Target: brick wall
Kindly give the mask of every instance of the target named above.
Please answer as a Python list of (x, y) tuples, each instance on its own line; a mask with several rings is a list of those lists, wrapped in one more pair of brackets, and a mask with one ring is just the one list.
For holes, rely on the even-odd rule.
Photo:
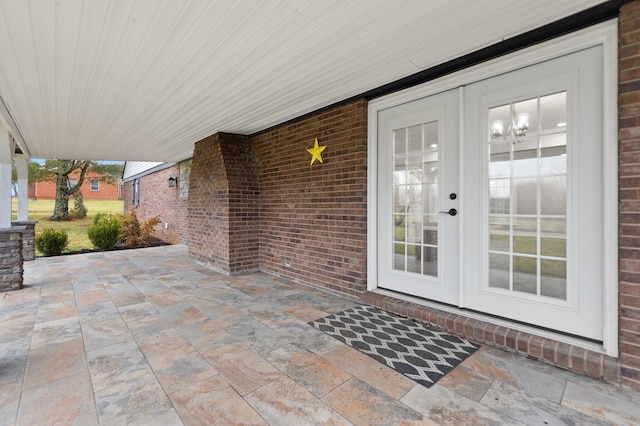
[[(260, 205), (259, 190), (256, 171), (256, 162), (248, 138), (240, 135), (222, 135), (220, 144), (226, 168), (226, 175), (229, 188), (229, 268), (232, 273), (255, 271), (259, 269), (259, 224)], [(224, 136), (224, 143), (222, 143), (222, 136)]]
[[(155, 236), (171, 244), (187, 243), (188, 239), (187, 212), (188, 197), (180, 196), (179, 185), (169, 188), (167, 181), (169, 177), (177, 177), (180, 183), (180, 163), (170, 167), (140, 178), (140, 203), (136, 211), (138, 218), (142, 221), (159, 214), (161, 222), (156, 228)], [(124, 182), (123, 192), (124, 204), (124, 212), (129, 213), (132, 207), (132, 182)]]
[(220, 271), (231, 274), (258, 270), (259, 194), (255, 171), (255, 165), (248, 138), (244, 136), (225, 133), (218, 133), (196, 143), (193, 156), (189, 189), (188, 219), (190, 228), (189, 251), (191, 257)]
[[(367, 103), (362, 99), (325, 110), (313, 115), (251, 137), (251, 144), (259, 163), (260, 199), (260, 268), (265, 271), (331, 289), (352, 296), (360, 296), (366, 289), (366, 266), (367, 174), (366, 170), (367, 136)], [(309, 165), (311, 157), (306, 148), (313, 147), (316, 136), (320, 145), (328, 146), (322, 154), (324, 164)]]
[(640, 0), (622, 6), (619, 21), (619, 287), (619, 313), (620, 381), (640, 386)]
[[(99, 181), (98, 186), (98, 191), (91, 191), (91, 180), (95, 179), (99, 179), (99, 175), (89, 172), (85, 176), (81, 189), (84, 200), (118, 200), (120, 195), (119, 186), (117, 183), (110, 183)], [(54, 200), (56, 196), (56, 186), (55, 182), (36, 182), (30, 184), (28, 188), (28, 197), (34, 199), (41, 199)], [(79, 179), (79, 172), (74, 172), (69, 175), (69, 179)]]

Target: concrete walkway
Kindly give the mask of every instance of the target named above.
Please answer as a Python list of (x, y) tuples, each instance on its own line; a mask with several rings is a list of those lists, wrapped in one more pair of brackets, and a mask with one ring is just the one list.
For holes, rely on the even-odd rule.
[(355, 302), (262, 273), (229, 278), (190, 261), (184, 245), (37, 259), (25, 264), (25, 289), (0, 295), (0, 425), (118, 425), (131, 424), (154, 425), (268, 424), (275, 425), (335, 424), (339, 425), (502, 424), (552, 425), (557, 424), (640, 424), (640, 394), (484, 346), (429, 390), (307, 325), (308, 321), (351, 307)]

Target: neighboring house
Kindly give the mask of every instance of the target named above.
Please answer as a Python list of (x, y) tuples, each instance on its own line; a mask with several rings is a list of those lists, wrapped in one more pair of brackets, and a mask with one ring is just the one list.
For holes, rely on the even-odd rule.
[[(146, 219), (160, 214), (160, 224), (156, 228), (155, 236), (169, 243), (188, 243), (188, 227), (187, 220), (189, 173), (191, 165), (191, 161), (186, 161), (179, 164), (172, 163), (142, 162), (125, 162), (123, 174), (123, 186), (124, 209), (125, 213), (130, 213), (132, 208), (136, 208), (136, 213), (140, 219)], [(174, 178), (173, 187), (169, 187), (168, 179)]]
[[(118, 200), (122, 199), (121, 189), (121, 185), (119, 181), (113, 183), (109, 183), (102, 180), (103, 175), (92, 171), (85, 173), (85, 178), (81, 187), (82, 196), (84, 200)], [(50, 200), (56, 198), (56, 183), (52, 181), (33, 182), (29, 186), (28, 197), (32, 199)], [(70, 185), (75, 185), (78, 181), (80, 175), (79, 171), (74, 171), (69, 176)]]
[[(622, 6), (618, 22), (603, 22), (571, 34), (534, 29), (518, 52), (475, 52), (408, 81), (402, 81), (251, 135), (216, 133), (196, 143), (191, 160), (178, 163), (127, 163), (123, 174), (125, 210), (137, 207), (141, 219), (162, 213), (159, 238), (187, 244), (191, 258), (229, 275), (260, 270), (321, 287), (408, 317), (420, 319), (462, 336), (612, 382), (640, 386), (640, 271), (638, 244), (637, 160), (640, 153), (639, 113), (640, 1)], [(324, 149), (321, 162), (310, 164), (315, 138)]]

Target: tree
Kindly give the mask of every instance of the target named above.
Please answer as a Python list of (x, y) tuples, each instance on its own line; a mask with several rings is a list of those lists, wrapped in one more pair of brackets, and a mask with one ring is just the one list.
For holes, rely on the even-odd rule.
[(103, 175), (100, 180), (106, 183), (112, 184), (117, 182), (122, 176), (124, 164), (122, 163), (110, 163), (106, 164), (100, 163), (92, 163), (91, 168), (94, 171), (99, 173)]
[[(29, 182), (51, 181), (56, 183), (56, 197), (53, 215), (48, 219), (52, 221), (66, 221), (71, 220), (69, 209), (69, 198), (74, 197), (76, 204), (74, 211), (86, 210), (83, 204), (80, 189), (84, 181), (87, 172), (93, 171), (101, 175), (98, 180), (108, 183), (115, 183), (122, 174), (123, 164), (101, 164), (93, 161), (83, 160), (59, 160), (46, 160), (43, 165), (33, 162), (29, 164)], [(68, 176), (75, 171), (79, 171), (79, 177), (73, 186)]]
[[(56, 176), (56, 197), (53, 215), (48, 219), (51, 221), (67, 221), (71, 220), (69, 212), (69, 197), (77, 193), (80, 189), (85, 177), (87, 171), (91, 165), (91, 161), (67, 160), (55, 160), (56, 164), (55, 172)], [(79, 170), (80, 174), (75, 185), (70, 185), (69, 175), (76, 170)], [(47, 162), (44, 163), (46, 168)]]

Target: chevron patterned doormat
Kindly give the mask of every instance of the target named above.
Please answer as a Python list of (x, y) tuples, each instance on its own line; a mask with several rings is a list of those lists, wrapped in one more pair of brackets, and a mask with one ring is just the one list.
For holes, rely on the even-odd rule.
[(413, 321), (394, 316), (371, 306), (361, 305), (308, 323), (331, 336), (359, 350), (370, 357), (392, 368), (415, 381), (429, 388), (461, 362), (477, 350), (479, 347), (450, 334), (429, 329)]

